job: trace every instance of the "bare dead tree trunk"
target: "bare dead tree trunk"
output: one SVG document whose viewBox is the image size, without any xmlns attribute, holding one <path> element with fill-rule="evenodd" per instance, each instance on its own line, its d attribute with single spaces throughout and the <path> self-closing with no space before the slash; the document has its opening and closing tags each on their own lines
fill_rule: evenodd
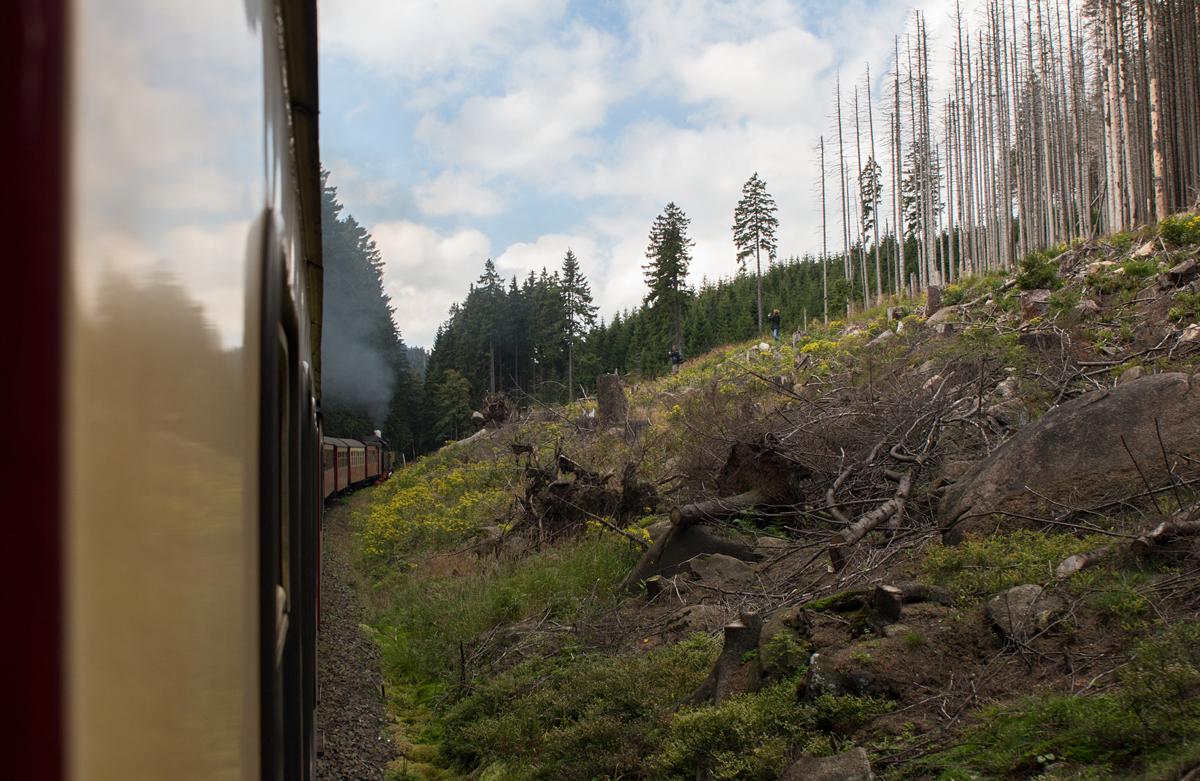
<svg viewBox="0 0 1200 781">
<path fill-rule="evenodd" d="M 870 308 L 870 292 L 865 255 L 865 244 L 862 209 L 864 205 L 863 198 L 861 176 L 863 168 L 861 153 L 861 127 L 859 109 L 859 96 L 857 84 L 855 85 L 854 94 L 855 103 L 856 169 L 859 173 L 859 197 L 855 200 L 859 205 L 859 217 L 857 224 L 859 231 L 859 250 L 860 272 L 862 276 L 864 311 Z"/>
<path fill-rule="evenodd" d="M 1154 179 L 1155 211 L 1154 218 L 1160 220 L 1169 215 L 1166 186 L 1166 166 L 1162 133 L 1162 122 L 1161 109 L 1162 99 L 1159 75 L 1161 59 L 1159 26 L 1157 4 L 1154 0 L 1147 0 L 1147 28 L 1149 69 L 1150 111 Z"/>
<path fill-rule="evenodd" d="M 822 276 L 823 290 L 824 324 L 828 327 L 829 319 L 828 274 L 828 266 L 826 208 L 826 178 L 825 155 L 823 135 L 820 139 L 821 194 L 822 234 Z"/>
<path fill-rule="evenodd" d="M 883 285 L 882 278 L 881 253 L 879 242 L 880 192 L 881 183 L 876 177 L 872 193 L 872 220 L 876 275 L 876 293 L 877 303 L 883 300 Z M 869 133 L 870 141 L 870 159 L 878 167 L 875 149 L 875 140 L 873 128 L 873 104 L 871 99 L 869 62 L 866 67 L 866 77 Z"/>
<path fill-rule="evenodd" d="M 840 71 L 836 81 L 837 99 L 837 107 L 836 116 L 838 135 L 839 176 L 841 191 L 841 201 L 843 244 L 843 264 L 845 277 L 848 281 L 852 281 L 852 267 L 850 263 L 848 205 L 846 189 L 846 178 L 841 109 L 840 76 Z"/>
</svg>

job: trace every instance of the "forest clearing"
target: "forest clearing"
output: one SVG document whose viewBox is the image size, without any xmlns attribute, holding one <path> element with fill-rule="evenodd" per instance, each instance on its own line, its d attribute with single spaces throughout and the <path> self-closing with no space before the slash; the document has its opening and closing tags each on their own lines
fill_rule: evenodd
<svg viewBox="0 0 1200 781">
<path fill-rule="evenodd" d="M 1167 225 L 1027 257 L 1018 273 L 965 278 L 936 301 L 904 300 L 776 342 L 733 345 L 686 362 L 680 374 L 644 383 L 619 378 L 621 404 L 534 405 L 408 466 L 350 512 L 369 631 L 381 650 L 398 755 L 390 771 L 395 778 L 806 778 L 829 772 L 864 778 L 1183 778 L 1200 764 L 1200 624 L 1196 623 L 1200 514 L 1192 373 L 1200 352 L 1200 221 L 1185 214 Z"/>
</svg>

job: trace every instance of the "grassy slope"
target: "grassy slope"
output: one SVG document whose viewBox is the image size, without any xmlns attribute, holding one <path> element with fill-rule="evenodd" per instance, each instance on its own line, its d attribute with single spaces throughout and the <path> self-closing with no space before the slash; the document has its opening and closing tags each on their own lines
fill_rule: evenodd
<svg viewBox="0 0 1200 781">
<path fill-rule="evenodd" d="M 650 422 L 642 436 L 580 428 L 590 403 L 546 411 L 417 462 L 375 491 L 369 509 L 357 515 L 371 626 L 383 652 L 403 758 L 394 774 L 422 778 L 692 778 L 704 767 L 716 777 L 772 779 L 799 753 L 827 754 L 864 744 L 883 777 L 1008 778 L 1172 778 L 1198 761 L 1200 640 L 1195 623 L 1196 554 L 1145 560 L 1124 554 L 1055 586 L 1051 568 L 1070 554 L 1091 550 L 1192 498 L 1187 492 L 1125 503 L 1090 519 L 1088 532 L 1016 518 L 996 519 L 1007 531 L 949 549 L 940 544 L 933 519 L 938 486 L 958 463 L 978 458 L 1012 432 L 981 419 L 931 440 L 934 456 L 920 477 L 902 529 L 867 536 L 844 571 L 830 576 L 818 556 L 833 529 L 820 499 L 845 464 L 861 460 L 879 438 L 915 430 L 906 445 L 915 452 L 923 435 L 919 388 L 934 374 L 980 376 L 988 394 L 1003 379 L 1014 378 L 1026 413 L 1035 417 L 1057 400 L 1114 380 L 1136 362 L 1152 371 L 1193 369 L 1189 350 L 1144 353 L 1170 327 L 1196 322 L 1200 298 L 1184 290 L 1152 305 L 1133 301 L 1158 271 L 1195 251 L 1131 257 L 1135 237 L 1114 237 L 1091 253 L 1068 252 L 1081 263 L 1108 257 L 1116 263 L 1060 280 L 1053 261 L 1033 259 L 1023 266 L 1023 283 L 1060 286 L 1045 317 L 1029 326 L 1071 334 L 1071 355 L 1055 357 L 1017 345 L 1016 293 L 997 275 L 950 288 L 949 302 L 979 300 L 956 339 L 937 339 L 911 315 L 902 334 L 875 349 L 863 345 L 889 326 L 878 309 L 859 317 L 857 336 L 841 323 L 811 330 L 797 343 L 758 353 L 756 342 L 730 346 L 689 362 L 679 376 L 629 387 L 630 418 Z M 731 443 L 772 436 L 813 474 L 807 486 L 813 499 L 785 515 L 748 517 L 738 525 L 782 537 L 776 549 L 800 554 L 760 568 L 755 586 L 718 593 L 678 578 L 670 609 L 619 593 L 616 586 L 642 552 L 638 544 L 595 521 L 579 520 L 565 535 L 531 527 L 523 510 L 530 466 L 548 466 L 559 452 L 615 483 L 628 463 L 665 492 L 657 510 L 708 496 Z M 954 606 L 906 609 L 907 634 L 889 639 L 855 631 L 853 617 L 812 610 L 812 626 L 763 689 L 715 707 L 674 708 L 703 678 L 719 650 L 718 631 L 673 632 L 674 609 L 699 604 L 718 618 L 746 608 L 763 613 L 876 583 L 914 579 L 953 589 Z M 1005 646 L 989 628 L 981 606 L 998 590 L 1029 582 L 1055 587 L 1069 608 L 1051 630 L 1025 646 Z M 799 698 L 808 653 L 815 648 L 879 682 L 877 697 Z M 843 510 L 869 510 L 892 490 L 872 465 L 839 488 Z M 1112 363 L 1060 383 L 1064 368 L 1112 355 Z M 1085 294 L 1104 305 L 1098 315 L 1082 315 L 1074 307 Z M 636 538 L 663 516 L 650 511 L 627 530 Z M 513 443 L 534 445 L 534 454 L 513 456 Z M 1031 517 L 1051 518 L 1055 508 L 1034 506 Z M 801 350 L 813 360 L 797 369 Z M 921 302 L 899 302 L 918 313 Z"/>
</svg>

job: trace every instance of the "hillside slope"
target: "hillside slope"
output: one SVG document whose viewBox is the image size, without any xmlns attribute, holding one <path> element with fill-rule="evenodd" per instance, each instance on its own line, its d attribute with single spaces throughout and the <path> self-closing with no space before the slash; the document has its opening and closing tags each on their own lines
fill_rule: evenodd
<svg viewBox="0 0 1200 781">
<path fill-rule="evenodd" d="M 402 754 L 396 777 L 505 779 L 866 777 L 901 778 L 1190 778 L 1200 763 L 1200 605 L 1196 493 L 1200 444 L 1190 380 L 1200 349 L 1200 221 L 1183 217 L 1157 234 L 1116 237 L 1025 260 L 1019 274 L 970 280 L 945 289 L 942 307 L 919 299 L 794 336 L 794 343 L 735 345 L 690 361 L 679 375 L 650 384 L 625 380 L 626 412 L 614 421 L 590 399 L 567 408 L 534 407 L 397 473 L 356 517 L 371 622 L 381 646 Z"/>
</svg>

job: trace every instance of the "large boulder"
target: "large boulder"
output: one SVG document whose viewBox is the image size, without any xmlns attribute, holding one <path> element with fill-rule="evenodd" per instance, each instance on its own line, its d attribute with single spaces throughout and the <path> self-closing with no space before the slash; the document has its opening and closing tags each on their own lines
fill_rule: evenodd
<svg viewBox="0 0 1200 781">
<path fill-rule="evenodd" d="M 1027 584 L 1012 588 L 997 595 L 987 603 L 987 616 L 1006 638 L 1024 642 L 1048 628 L 1064 609 L 1062 600 L 1046 591 L 1043 587 L 1035 584 Z"/>
<path fill-rule="evenodd" d="M 872 781 L 874 777 L 865 748 L 857 747 L 839 755 L 828 757 L 802 757 L 784 772 L 779 781 Z"/>
<path fill-rule="evenodd" d="M 964 531 L 995 528 L 986 518 L 1006 501 L 1031 489 L 1045 494 L 1068 488 L 1084 477 L 1094 484 L 1096 476 L 1133 468 L 1126 446 L 1146 474 L 1162 468 L 1162 450 L 1185 455 L 1200 452 L 1200 427 L 1196 423 L 1200 409 L 1200 386 L 1194 388 L 1190 374 L 1168 373 L 1147 376 L 1112 388 L 1085 394 L 1050 411 L 1022 429 L 946 491 L 937 516 L 946 542 L 957 543 Z"/>
<path fill-rule="evenodd" d="M 749 564 L 737 558 L 723 554 L 717 554 L 701 556 L 690 561 L 690 569 L 694 576 L 701 580 L 720 583 L 737 584 L 747 584 L 753 582 L 755 578 L 755 573 Z"/>
</svg>

